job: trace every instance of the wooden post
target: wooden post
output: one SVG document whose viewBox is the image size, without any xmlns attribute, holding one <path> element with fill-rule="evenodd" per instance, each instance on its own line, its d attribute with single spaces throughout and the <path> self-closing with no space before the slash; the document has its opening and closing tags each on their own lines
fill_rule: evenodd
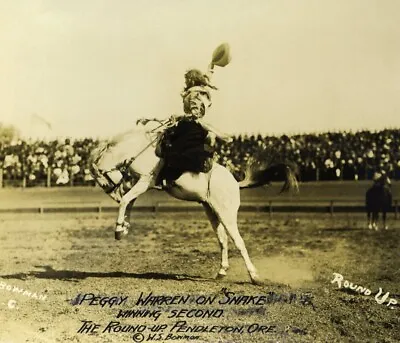
<svg viewBox="0 0 400 343">
<path fill-rule="evenodd" d="M 316 181 L 319 181 L 320 179 L 320 169 L 318 166 L 316 169 Z"/>
<path fill-rule="evenodd" d="M 23 175 L 22 184 L 22 188 L 26 188 L 26 175 Z"/>
<path fill-rule="evenodd" d="M 4 187 L 3 186 L 3 168 L 4 167 L 0 166 L 0 188 Z"/>
<path fill-rule="evenodd" d="M 272 201 L 269 201 L 269 214 L 270 218 L 272 218 L 273 212 L 272 205 Z"/>
<path fill-rule="evenodd" d="M 47 169 L 47 180 L 46 185 L 47 187 L 51 187 L 51 172 L 52 170 L 50 166 Z"/>
<path fill-rule="evenodd" d="M 70 168 L 68 168 L 69 177 L 70 181 L 70 186 L 72 187 L 74 184 L 74 176 L 72 172 L 72 169 Z"/>
<path fill-rule="evenodd" d="M 101 219 L 102 215 L 102 207 L 100 202 L 97 209 L 98 214 L 97 217 L 99 219 Z"/>
<path fill-rule="evenodd" d="M 330 215 L 333 216 L 334 212 L 334 202 L 332 199 L 330 202 Z"/>
</svg>

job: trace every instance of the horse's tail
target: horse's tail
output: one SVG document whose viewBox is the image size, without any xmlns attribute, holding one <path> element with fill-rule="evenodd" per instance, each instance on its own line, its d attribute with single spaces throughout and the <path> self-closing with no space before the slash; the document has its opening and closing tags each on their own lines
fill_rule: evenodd
<svg viewBox="0 0 400 343">
<path fill-rule="evenodd" d="M 255 159 L 251 159 L 246 168 L 244 178 L 239 184 L 240 188 L 253 188 L 262 186 L 278 180 L 284 179 L 284 183 L 281 189 L 280 193 L 290 191 L 297 193 L 299 192 L 298 181 L 297 182 L 298 169 L 297 165 L 293 163 L 285 161 L 269 164 Z"/>
</svg>

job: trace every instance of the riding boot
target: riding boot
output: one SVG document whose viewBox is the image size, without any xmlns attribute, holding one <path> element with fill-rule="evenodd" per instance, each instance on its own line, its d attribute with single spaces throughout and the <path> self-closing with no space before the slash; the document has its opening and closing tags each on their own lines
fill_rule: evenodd
<svg viewBox="0 0 400 343">
<path fill-rule="evenodd" d="M 166 189 L 168 185 L 168 181 L 165 179 L 161 179 L 163 180 L 160 180 L 157 184 L 153 186 L 154 189 L 159 190 L 164 190 Z"/>
</svg>

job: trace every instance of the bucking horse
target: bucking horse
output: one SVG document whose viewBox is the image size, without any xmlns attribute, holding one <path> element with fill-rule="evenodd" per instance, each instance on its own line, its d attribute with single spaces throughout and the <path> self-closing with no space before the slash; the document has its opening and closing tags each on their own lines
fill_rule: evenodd
<svg viewBox="0 0 400 343">
<path fill-rule="evenodd" d="M 275 180 L 277 173 L 281 173 L 285 180 L 281 191 L 298 191 L 297 174 L 297 166 L 289 162 L 279 162 L 273 163 L 253 157 L 246 162 L 245 174 L 241 181 L 237 181 L 231 172 L 223 166 L 213 161 L 211 169 L 207 173 L 185 171 L 175 180 L 161 188 L 176 199 L 197 202 L 202 204 L 216 234 L 221 248 L 221 265 L 217 277 L 225 276 L 229 267 L 228 258 L 228 235 L 230 236 L 243 257 L 248 272 L 253 283 L 260 283 L 259 275 L 249 256 L 247 249 L 238 229 L 237 217 L 240 204 L 240 189 L 263 186 Z M 136 199 L 142 194 L 151 189 L 161 189 L 157 184 L 157 177 L 163 167 L 163 159 L 157 156 L 156 150 L 167 126 L 171 124 L 171 119 L 157 122 L 158 126 L 138 124 L 131 130 L 116 136 L 108 142 L 95 149 L 91 155 L 91 171 L 94 178 L 107 194 L 113 198 L 119 205 L 118 215 L 115 230 L 115 239 L 120 239 L 124 235 L 128 233 L 129 223 L 126 219 L 126 212 L 130 210 Z"/>
</svg>

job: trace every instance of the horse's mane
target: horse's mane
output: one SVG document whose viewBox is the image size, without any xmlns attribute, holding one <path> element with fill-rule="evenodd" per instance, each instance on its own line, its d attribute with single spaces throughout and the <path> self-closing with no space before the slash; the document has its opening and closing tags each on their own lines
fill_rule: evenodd
<svg viewBox="0 0 400 343">
<path fill-rule="evenodd" d="M 97 163 L 101 157 L 105 152 L 111 148 L 115 147 L 121 143 L 125 142 L 131 138 L 135 137 L 139 134 L 145 135 L 146 131 L 144 127 L 140 125 L 121 133 L 115 135 L 110 138 L 103 141 L 95 148 L 92 151 L 89 158 L 89 164 Z"/>
<path fill-rule="evenodd" d="M 110 147 L 114 146 L 124 141 L 132 136 L 136 135 L 139 133 L 143 133 L 144 131 L 143 127 L 142 126 L 138 126 L 134 128 L 118 134 L 114 136 L 107 140 L 107 146 Z"/>
</svg>

